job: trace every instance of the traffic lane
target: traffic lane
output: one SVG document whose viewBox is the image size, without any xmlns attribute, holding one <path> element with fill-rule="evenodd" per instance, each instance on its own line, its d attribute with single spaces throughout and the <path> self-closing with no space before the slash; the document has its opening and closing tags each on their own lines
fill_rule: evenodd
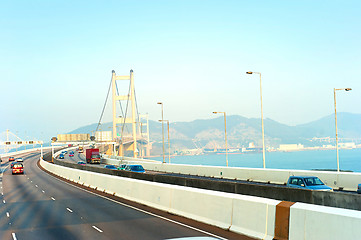
<svg viewBox="0 0 361 240">
<path fill-rule="evenodd" d="M 72 216 L 64 214 L 66 211 L 60 203 L 56 203 L 47 195 L 41 189 L 33 180 L 30 180 L 26 174 L 22 175 L 16 175 L 12 176 L 11 171 L 6 171 L 4 178 L 4 198 L 6 198 L 6 203 L 5 207 L 8 220 L 8 224 L 3 225 L 0 230 L 0 236 L 3 235 L 1 239 L 8 238 L 10 230 L 12 238 L 14 233 L 19 239 L 54 239 L 53 234 L 72 239 L 71 236 L 77 236 L 73 234 L 77 232 L 82 228 L 69 227 L 66 225 L 70 224 L 75 225 L 81 223 L 80 219 Z M 28 167 L 31 159 L 27 158 L 27 161 L 24 161 L 24 166 L 27 162 Z M 87 232 L 88 226 L 83 226 L 83 232 Z M 83 236 L 85 237 L 89 237 L 89 233 Z M 39 233 L 39 228 L 42 233 L 44 234 Z M 51 228 L 51 232 L 47 230 Z"/>
<path fill-rule="evenodd" d="M 11 235 L 11 233 L 9 229 L 8 230 L 9 220 L 9 214 L 7 209 L 6 208 L 6 202 L 3 196 L 3 173 L 8 167 L 8 163 L 1 165 L 0 178 L 0 239 L 10 239 Z"/>
<path fill-rule="evenodd" d="M 160 172 L 158 171 L 146 170 L 146 174 L 161 175 L 167 176 L 182 177 L 200 179 L 216 181 L 229 182 L 248 184 L 255 185 L 269 186 L 276 187 L 285 187 L 285 184 L 268 183 L 264 182 L 249 181 L 243 180 L 229 179 L 225 178 L 213 177 L 209 177 L 198 175 L 192 175 L 177 173 Z M 77 163 L 78 161 L 82 161 L 86 162 L 86 160 L 84 154 L 82 154 L 75 152 L 78 153 L 73 156 L 75 157 L 65 157 L 65 161 L 72 163 Z M 333 191 L 338 192 L 339 192 L 351 194 L 360 194 L 356 192 L 358 191 L 335 190 Z M 91 166 L 95 167 L 104 168 L 105 164 L 91 164 Z"/>
<path fill-rule="evenodd" d="M 20 239 L 74 239 L 74 236 L 80 236 L 80 238 L 93 236 L 89 233 L 89 226 L 85 225 L 78 227 L 83 222 L 78 217 L 65 214 L 68 212 L 61 203 L 57 203 L 49 196 L 32 180 L 26 175 L 12 175 L 11 171 L 7 171 L 4 176 L 4 198 L 6 204 L 3 208 L 9 221 L 2 221 L 8 224 L 0 225 L 0 239 L 7 239 L 14 234 Z M 28 159 L 23 162 L 29 166 L 29 160 L 37 160 L 39 156 L 32 159 Z M 2 212 L 0 217 L 5 218 L 5 216 Z M 61 236 L 61 238 L 54 238 L 57 236 Z"/>
<path fill-rule="evenodd" d="M 65 184 L 57 185 L 57 178 L 55 182 L 49 181 L 54 188 L 46 191 L 56 198 L 56 201 L 66 201 L 67 198 L 73 199 L 78 197 L 80 201 L 67 202 L 67 206 L 74 211 L 90 224 L 97 224 L 96 226 L 104 232 L 112 232 L 119 236 L 123 236 L 124 232 L 131 235 L 130 239 L 161 239 L 182 236 L 194 236 L 194 231 L 183 227 L 179 229 L 179 226 L 174 224 L 164 224 L 162 219 L 152 217 L 152 216 L 143 212 L 135 211 L 127 206 L 121 205 L 110 200 L 107 205 L 101 202 L 105 202 L 98 197 L 88 197 L 85 191 L 72 197 L 73 192 L 71 191 L 66 193 L 66 195 L 58 195 L 51 191 L 55 189 L 61 190 L 61 193 L 66 192 L 63 188 Z M 158 229 L 156 235 L 154 235 L 153 231 L 155 227 Z M 202 234 L 196 234 L 196 236 L 207 236 Z M 128 233 L 129 229 L 135 229 L 135 230 Z M 89 211 L 89 209 L 93 209 L 96 205 L 96 209 Z M 183 234 L 179 235 L 177 234 L 181 231 Z M 164 227 L 161 228 L 157 227 L 160 225 Z M 115 213 L 122 213 L 120 214 L 113 214 Z M 72 190 L 76 189 L 72 187 Z M 136 223 L 136 226 L 132 226 Z"/>
<path fill-rule="evenodd" d="M 52 196 L 59 205 L 55 205 L 53 209 L 47 209 L 51 211 L 66 209 L 70 208 L 72 212 L 84 221 L 83 222 L 103 235 L 108 236 L 112 239 L 117 238 L 116 236 L 122 236 L 125 232 L 130 237 L 125 239 L 162 239 L 189 236 L 207 236 L 207 234 L 201 233 L 187 227 L 172 223 L 143 212 L 132 209 L 127 206 L 121 205 L 110 200 L 98 197 L 68 185 L 39 171 L 34 168 L 32 163 L 28 168 L 27 172 L 33 175 L 33 184 L 39 185 L 39 188 L 44 189 L 47 194 Z M 55 225 L 63 223 L 54 222 Z M 134 226 L 135 222 L 139 226 Z M 102 232 L 97 231 L 99 228 Z M 73 224 L 81 224 L 76 222 Z M 132 229 L 131 233 L 128 229 Z"/>
<path fill-rule="evenodd" d="M 57 158 L 59 160 L 72 163 L 77 163 L 78 161 L 82 161 L 86 162 L 86 159 L 84 154 L 83 153 L 79 153 L 76 151 L 74 151 L 74 156 L 72 157 L 69 156 L 69 151 L 68 153 L 64 155 L 64 159 L 59 159 L 59 155 Z"/>
</svg>

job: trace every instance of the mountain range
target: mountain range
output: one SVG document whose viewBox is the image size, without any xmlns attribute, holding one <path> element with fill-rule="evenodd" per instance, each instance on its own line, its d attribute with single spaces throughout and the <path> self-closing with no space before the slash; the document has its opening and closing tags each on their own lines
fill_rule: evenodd
<svg viewBox="0 0 361 240">
<path fill-rule="evenodd" d="M 335 119 L 333 113 L 318 120 L 304 124 L 293 126 L 283 124 L 268 118 L 264 119 L 265 137 L 266 146 L 277 147 L 281 144 L 301 144 L 308 146 L 334 144 L 335 132 Z M 196 120 L 189 122 L 178 122 L 170 123 L 170 140 L 173 152 L 175 150 L 198 148 L 220 148 L 224 147 L 224 117 L 217 117 L 219 118 Z M 233 148 L 248 147 L 249 143 L 253 143 L 257 146 L 262 146 L 261 119 L 257 118 L 248 118 L 236 115 L 227 116 L 227 133 L 228 147 Z M 340 142 L 352 141 L 360 143 L 361 135 L 361 114 L 345 113 L 338 113 L 338 134 Z M 157 152 L 160 148 L 162 143 L 161 127 L 161 123 L 149 120 L 150 142 L 153 142 L 153 150 Z M 91 124 L 69 132 L 70 134 L 81 133 L 90 133 L 95 131 L 97 124 Z M 111 129 L 112 123 L 102 123 L 100 129 Z M 167 141 L 167 128 L 165 123 L 165 141 Z M 128 125 L 125 129 L 132 129 Z"/>
</svg>

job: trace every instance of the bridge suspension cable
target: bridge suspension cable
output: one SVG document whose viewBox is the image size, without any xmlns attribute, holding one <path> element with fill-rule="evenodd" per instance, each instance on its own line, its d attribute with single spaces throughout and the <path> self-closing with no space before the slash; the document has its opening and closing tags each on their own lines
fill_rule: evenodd
<svg viewBox="0 0 361 240">
<path fill-rule="evenodd" d="M 101 115 L 96 128 L 95 132 L 97 132 L 103 116 L 107 102 L 110 90 L 111 88 L 112 80 L 111 78 L 107 94 L 103 108 Z"/>
</svg>

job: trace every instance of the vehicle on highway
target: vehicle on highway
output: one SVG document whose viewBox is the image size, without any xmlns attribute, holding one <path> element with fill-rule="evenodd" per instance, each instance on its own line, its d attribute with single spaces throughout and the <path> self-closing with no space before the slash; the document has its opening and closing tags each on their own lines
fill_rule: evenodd
<svg viewBox="0 0 361 240">
<path fill-rule="evenodd" d="M 318 177 L 314 176 L 290 176 L 288 180 L 287 185 L 289 187 L 296 188 L 314 190 L 327 191 L 331 191 L 334 190 L 330 187 L 324 184 Z"/>
<path fill-rule="evenodd" d="M 145 173 L 145 171 L 143 167 L 141 166 L 143 165 L 127 165 L 124 170 L 127 171 L 142 173 Z"/>
<path fill-rule="evenodd" d="M 72 151 L 70 152 L 69 153 L 69 157 L 74 157 L 74 152 Z"/>
<path fill-rule="evenodd" d="M 15 161 L 19 162 L 23 162 L 23 158 L 16 158 Z"/>
<path fill-rule="evenodd" d="M 59 159 L 64 159 L 64 154 L 62 153 L 59 155 Z"/>
<path fill-rule="evenodd" d="M 15 158 L 11 156 L 12 157 L 9 157 L 8 161 L 10 162 L 11 161 L 15 161 Z"/>
<path fill-rule="evenodd" d="M 118 170 L 116 169 L 118 168 L 113 165 L 106 165 L 103 167 L 109 169 L 114 170 Z"/>
<path fill-rule="evenodd" d="M 23 165 L 22 163 L 17 163 L 19 162 L 15 163 L 14 164 L 12 168 L 12 174 L 24 174 Z"/>
<path fill-rule="evenodd" d="M 361 195 L 361 184 L 358 184 L 357 194 L 358 193 L 360 193 Z"/>
<path fill-rule="evenodd" d="M 92 149 L 86 149 L 86 159 L 87 163 L 93 163 L 100 164 L 100 156 L 99 149 L 94 148 Z"/>
<path fill-rule="evenodd" d="M 83 161 L 78 161 L 77 164 L 80 165 L 85 165 L 87 164 Z"/>
<path fill-rule="evenodd" d="M 78 152 L 81 153 L 83 153 L 83 147 L 81 146 L 78 147 Z"/>
<path fill-rule="evenodd" d="M 117 169 L 120 170 L 125 170 L 125 169 L 127 165 L 128 164 L 122 164 L 118 166 Z"/>
</svg>

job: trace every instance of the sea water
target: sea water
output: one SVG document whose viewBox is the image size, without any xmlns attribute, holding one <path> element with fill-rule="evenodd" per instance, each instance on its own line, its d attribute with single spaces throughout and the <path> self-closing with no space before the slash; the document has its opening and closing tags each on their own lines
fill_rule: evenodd
<svg viewBox="0 0 361 240">
<path fill-rule="evenodd" d="M 309 150 L 307 151 L 281 152 L 267 152 L 265 155 L 265 162 L 266 168 L 278 169 L 314 170 L 312 169 L 327 170 L 337 170 L 337 163 L 336 150 Z M 226 154 L 212 154 L 210 155 L 175 156 L 170 159 L 171 163 L 178 164 L 201 165 L 222 166 L 226 166 Z M 228 154 L 228 167 L 234 167 L 261 168 L 263 167 L 263 158 L 262 153 L 248 153 L 244 154 Z M 347 170 L 355 172 L 361 172 L 361 148 L 356 149 L 343 149 L 339 150 L 339 160 L 340 170 Z M 162 156 L 157 158 L 151 158 L 157 160 L 162 160 Z M 167 154 L 164 161 L 169 162 Z"/>
</svg>

